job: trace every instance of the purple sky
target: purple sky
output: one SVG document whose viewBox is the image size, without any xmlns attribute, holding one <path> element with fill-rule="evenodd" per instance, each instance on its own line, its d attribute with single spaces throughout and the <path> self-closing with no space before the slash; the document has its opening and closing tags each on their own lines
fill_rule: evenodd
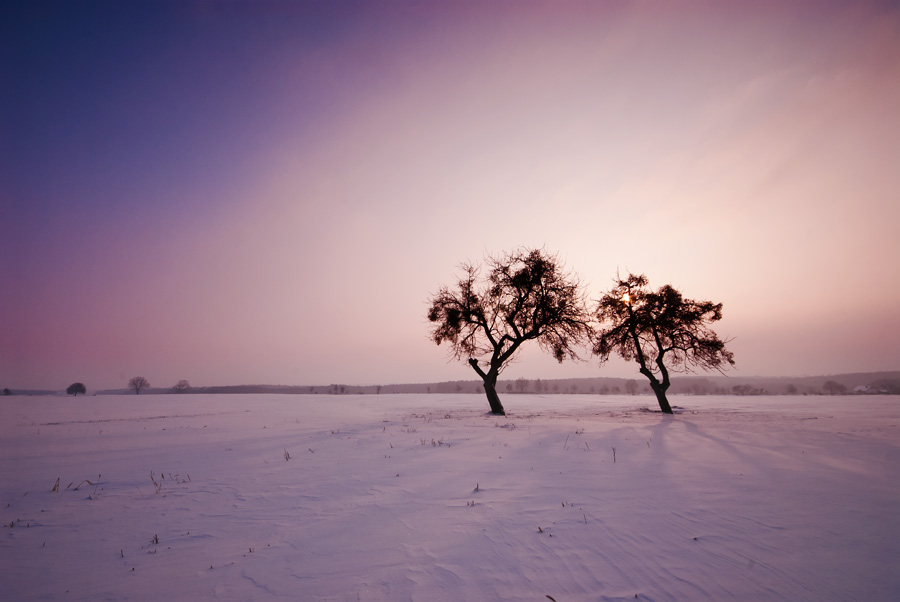
<svg viewBox="0 0 900 602">
<path fill-rule="evenodd" d="M 428 341 L 427 296 L 454 280 L 459 262 L 522 246 L 545 246 L 583 277 L 596 299 L 619 270 L 646 273 L 655 287 L 671 282 L 689 297 L 724 302 L 724 318 L 716 329 L 736 355 L 736 375 L 795 375 L 900 369 L 900 9 L 891 2 L 268 2 L 5 2 L 0 9 L 0 388 L 62 388 L 78 380 L 93 389 L 123 386 L 131 376 L 145 375 L 154 386 L 231 384 L 374 384 L 475 378 L 474 373 Z M 639 376 L 631 365 L 563 364 L 532 349 L 504 377 Z"/>
</svg>

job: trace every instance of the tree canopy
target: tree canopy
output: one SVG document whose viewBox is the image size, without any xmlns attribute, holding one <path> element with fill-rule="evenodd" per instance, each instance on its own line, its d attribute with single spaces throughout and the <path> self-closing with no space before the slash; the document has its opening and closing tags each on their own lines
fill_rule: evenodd
<svg viewBox="0 0 900 602">
<path fill-rule="evenodd" d="M 146 378 L 142 376 L 137 376 L 129 379 L 128 387 L 134 390 L 136 394 L 139 394 L 142 389 L 149 388 L 150 384 Z"/>
<path fill-rule="evenodd" d="M 461 264 L 462 276 L 454 288 L 443 287 L 431 298 L 428 319 L 432 323 L 431 338 L 438 345 L 448 343 L 454 359 L 465 359 L 482 379 L 491 410 L 495 414 L 505 414 L 496 391 L 497 377 L 525 342 L 533 340 L 544 350 L 549 352 L 559 361 L 578 358 L 576 349 L 592 332 L 583 288 L 577 277 L 564 271 L 557 258 L 539 249 L 522 249 L 497 257 L 487 257 L 484 267 L 470 263 Z M 485 362 L 485 369 L 479 365 L 479 359 Z"/>
<path fill-rule="evenodd" d="M 67 394 L 77 396 L 80 392 L 80 394 L 85 395 L 86 393 L 86 389 L 85 385 L 79 382 L 77 382 L 70 385 L 67 389 Z"/>
<path fill-rule="evenodd" d="M 734 365 L 733 354 L 725 348 L 725 343 L 707 325 L 722 319 L 722 304 L 709 301 L 696 301 L 684 298 L 680 292 L 668 284 L 654 291 L 649 288 L 647 276 L 630 274 L 624 279 L 618 278 L 614 287 L 601 297 L 595 314 L 601 326 L 595 336 L 593 350 L 603 365 L 614 353 L 629 361 L 636 361 L 640 367 L 640 373 L 647 377 L 663 412 L 673 413 L 665 395 L 670 383 L 670 371 L 689 372 L 695 368 L 720 370 L 724 365 Z"/>
</svg>

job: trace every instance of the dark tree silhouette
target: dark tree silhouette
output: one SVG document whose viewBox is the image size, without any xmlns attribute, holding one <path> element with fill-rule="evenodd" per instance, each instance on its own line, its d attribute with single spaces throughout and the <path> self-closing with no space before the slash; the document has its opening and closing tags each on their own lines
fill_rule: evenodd
<svg viewBox="0 0 900 602">
<path fill-rule="evenodd" d="M 842 395 L 846 394 L 847 388 L 846 386 L 842 384 L 832 380 L 827 380 L 823 385 L 823 389 L 830 395 L 835 395 L 837 394 Z"/>
<path fill-rule="evenodd" d="M 654 292 L 648 288 L 648 279 L 643 275 L 630 275 L 624 279 L 618 278 L 615 286 L 600 299 L 596 313 L 601 327 L 594 340 L 594 352 L 604 364 L 614 352 L 628 361 L 636 361 L 640 367 L 640 373 L 647 377 L 663 412 L 673 413 L 665 394 L 670 385 L 670 371 L 689 372 L 694 368 L 721 370 L 725 364 L 734 365 L 733 354 L 725 349 L 725 343 L 706 325 L 722 318 L 722 304 L 685 299 L 679 291 L 667 284 Z"/>
<path fill-rule="evenodd" d="M 173 388 L 173 392 L 178 393 L 184 393 L 190 390 L 191 386 L 188 380 L 179 380 Z"/>
<path fill-rule="evenodd" d="M 137 376 L 130 379 L 128 385 L 129 388 L 134 389 L 136 394 L 139 394 L 141 389 L 149 388 L 150 384 L 146 378 L 142 376 Z"/>
<path fill-rule="evenodd" d="M 506 414 L 496 391 L 497 378 L 525 341 L 536 340 L 541 348 L 552 353 L 560 363 L 566 358 L 579 359 L 574 348 L 591 336 L 590 317 L 581 283 L 574 275 L 565 272 L 556 257 L 548 255 L 542 250 L 521 249 L 500 257 L 490 257 L 485 260 L 487 272 L 483 278 L 480 267 L 470 263 L 462 264 L 463 275 L 454 289 L 443 287 L 430 300 L 428 319 L 432 323 L 431 338 L 436 344 L 449 343 L 452 356 L 458 360 L 465 358 L 481 379 L 492 413 L 500 415 Z M 479 365 L 478 357 L 484 358 L 485 368 Z"/>
<path fill-rule="evenodd" d="M 84 384 L 78 382 L 74 383 L 67 388 L 67 394 L 77 396 L 79 393 L 85 396 L 86 392 L 86 388 Z"/>
</svg>

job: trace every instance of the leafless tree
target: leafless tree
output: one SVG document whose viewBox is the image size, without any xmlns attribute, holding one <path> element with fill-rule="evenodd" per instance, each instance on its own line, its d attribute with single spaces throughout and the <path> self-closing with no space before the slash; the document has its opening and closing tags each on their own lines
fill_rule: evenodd
<svg viewBox="0 0 900 602">
<path fill-rule="evenodd" d="M 842 384 L 832 380 L 827 380 L 823 385 L 824 391 L 831 395 L 842 395 L 846 394 L 847 390 L 846 386 Z"/>
<path fill-rule="evenodd" d="M 600 299 L 596 313 L 601 326 L 594 341 L 594 352 L 604 364 L 614 352 L 628 361 L 636 361 L 640 367 L 640 373 L 647 377 L 663 412 L 673 413 L 665 394 L 670 385 L 670 371 L 690 372 L 694 368 L 721 370 L 724 365 L 734 365 L 733 354 L 725 348 L 725 343 L 706 325 L 722 318 L 722 303 L 685 299 L 680 292 L 670 285 L 665 285 L 656 291 L 649 290 L 646 276 L 629 274 L 625 279 L 617 278 L 615 286 Z"/>
<path fill-rule="evenodd" d="M 527 393 L 530 383 L 529 379 L 522 378 L 518 378 L 515 382 L 515 388 L 516 392 L 521 393 Z"/>
<path fill-rule="evenodd" d="M 142 376 L 137 376 L 130 379 L 128 385 L 129 388 L 134 389 L 136 394 L 139 394 L 142 389 L 149 388 L 150 384 L 146 378 Z"/>
<path fill-rule="evenodd" d="M 178 393 L 184 393 L 190 390 L 191 386 L 188 380 L 179 380 L 173 388 L 173 392 Z"/>
<path fill-rule="evenodd" d="M 526 341 L 534 340 L 560 362 L 567 358 L 578 359 L 576 347 L 590 338 L 592 331 L 583 288 L 577 277 L 564 271 L 557 258 L 539 249 L 521 249 L 498 257 L 488 257 L 485 261 L 486 273 L 482 276 L 482 267 L 466 262 L 461 267 L 463 274 L 454 288 L 443 287 L 431 298 L 428 319 L 432 323 L 431 338 L 438 345 L 448 342 L 453 359 L 465 359 L 481 378 L 492 414 L 506 414 L 496 391 L 497 377 Z M 484 369 L 479 362 L 479 357 L 484 363 Z"/>
<path fill-rule="evenodd" d="M 625 383 L 625 388 L 626 392 L 630 395 L 636 395 L 638 390 L 638 385 L 637 381 L 633 380 L 627 380 Z"/>
</svg>

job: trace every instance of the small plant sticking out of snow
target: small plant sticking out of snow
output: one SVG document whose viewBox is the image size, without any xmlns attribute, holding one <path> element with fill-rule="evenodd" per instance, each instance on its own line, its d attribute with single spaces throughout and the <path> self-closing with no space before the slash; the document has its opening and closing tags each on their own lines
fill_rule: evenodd
<svg viewBox="0 0 900 602">
<path fill-rule="evenodd" d="M 283 454 L 285 461 L 289 461 L 291 458 L 291 456 L 289 452 L 285 449 L 284 450 Z"/>
<path fill-rule="evenodd" d="M 59 492 L 59 489 L 60 477 L 58 477 L 52 489 L 50 490 L 53 492 Z"/>
<path fill-rule="evenodd" d="M 150 477 L 152 482 L 154 486 L 155 492 L 158 495 L 161 491 L 162 487 L 162 483 L 155 480 L 154 474 L 151 470 Z M 161 480 L 165 477 L 161 476 Z"/>
</svg>

